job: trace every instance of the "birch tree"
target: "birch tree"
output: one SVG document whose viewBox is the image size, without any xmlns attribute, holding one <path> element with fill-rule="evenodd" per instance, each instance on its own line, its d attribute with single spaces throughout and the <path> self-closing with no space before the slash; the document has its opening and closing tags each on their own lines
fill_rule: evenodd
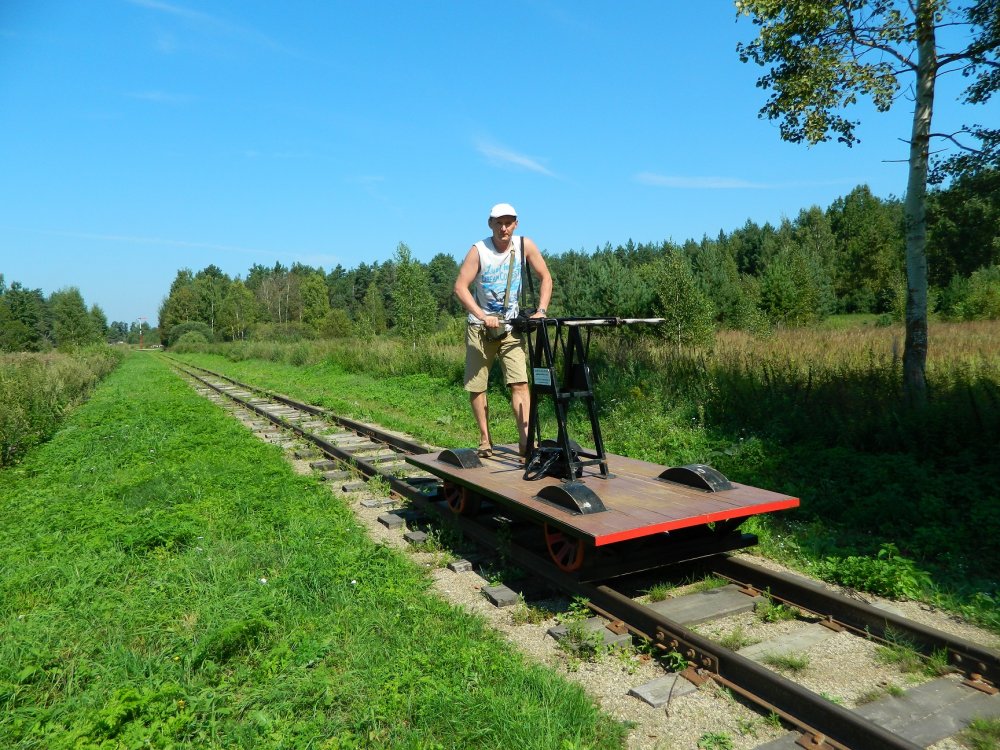
<svg viewBox="0 0 1000 750">
<path fill-rule="evenodd" d="M 433 331 L 436 323 L 437 311 L 426 270 L 419 262 L 412 258 L 412 254 L 408 246 L 402 242 L 397 245 L 395 258 L 396 270 L 391 289 L 395 327 L 399 333 L 411 341 L 412 348 L 416 348 L 416 342 Z"/>
<path fill-rule="evenodd" d="M 689 262 L 678 250 L 666 253 L 651 264 L 649 270 L 652 285 L 657 298 L 656 313 L 664 318 L 663 330 L 665 339 L 672 343 L 678 355 L 683 347 L 706 346 L 711 344 L 714 334 L 714 310 L 710 301 L 697 285 Z"/>
<path fill-rule="evenodd" d="M 772 93 L 759 114 L 778 122 L 783 140 L 813 144 L 834 138 L 850 147 L 859 140 L 854 131 L 858 124 L 840 113 L 863 96 L 870 98 L 878 111 L 885 112 L 901 99 L 898 92 L 909 86 L 913 108 L 907 160 L 909 165 L 904 206 L 907 285 L 903 385 L 912 403 L 919 404 L 926 400 L 927 313 L 927 189 L 931 138 L 938 136 L 960 149 L 977 152 L 996 147 L 995 130 L 972 124 L 957 133 L 934 133 L 932 127 L 936 83 L 940 76 L 955 72 L 971 80 L 963 97 L 970 104 L 985 104 L 1000 86 L 1000 0 L 736 0 L 737 14 L 749 17 L 759 30 L 756 40 L 738 46 L 739 57 L 770 69 L 757 83 Z M 942 48 L 940 40 L 958 40 L 953 48 Z"/>
</svg>

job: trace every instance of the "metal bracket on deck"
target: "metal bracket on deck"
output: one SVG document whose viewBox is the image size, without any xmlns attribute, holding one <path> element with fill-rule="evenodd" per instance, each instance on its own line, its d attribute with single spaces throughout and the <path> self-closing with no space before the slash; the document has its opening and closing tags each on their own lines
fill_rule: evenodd
<svg viewBox="0 0 1000 750">
<path fill-rule="evenodd" d="M 692 464 L 683 466 L 668 468 L 657 477 L 659 479 L 693 487 L 711 492 L 715 492 L 733 489 L 734 485 L 722 474 L 712 467 L 704 464 Z"/>
<path fill-rule="evenodd" d="M 546 500 L 565 508 L 577 511 L 582 514 L 591 514 L 607 510 L 600 498 L 587 486 L 579 482 L 566 482 L 558 485 L 550 485 L 542 488 L 536 496 L 541 499 Z"/>
<path fill-rule="evenodd" d="M 478 456 L 476 450 L 467 448 L 458 448 L 456 449 L 446 449 L 439 454 L 438 460 L 444 463 L 459 467 L 465 469 L 474 468 L 478 468 L 483 465 Z"/>
</svg>

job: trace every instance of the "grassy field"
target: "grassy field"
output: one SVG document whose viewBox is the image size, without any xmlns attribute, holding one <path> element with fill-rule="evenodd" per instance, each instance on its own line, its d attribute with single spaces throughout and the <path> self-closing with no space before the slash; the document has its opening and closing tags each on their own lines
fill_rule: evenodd
<svg viewBox="0 0 1000 750">
<path fill-rule="evenodd" d="M 427 577 L 393 551 L 369 541 L 348 510 L 311 478 L 294 475 L 277 448 L 262 444 L 232 418 L 196 394 L 155 355 L 135 353 L 104 381 L 88 403 L 75 410 L 55 437 L 0 474 L 0 743 L 10 748 L 252 747 L 257 748 L 455 747 L 538 748 L 620 747 L 625 729 L 600 714 L 580 690 L 545 669 L 527 664 L 481 622 L 429 595 Z M 420 398 L 420 381 L 385 384 L 357 383 L 358 395 L 345 396 L 353 406 L 393 388 Z M 294 369 L 295 383 L 325 383 L 322 373 Z M 283 383 L 275 369 L 272 386 Z"/>
<path fill-rule="evenodd" d="M 763 340 L 736 333 L 720 333 L 712 350 L 679 355 L 652 340 L 614 333 L 595 339 L 591 358 L 597 382 L 605 444 L 610 451 L 669 465 L 710 463 L 733 480 L 795 495 L 803 500 L 799 511 L 752 519 L 747 526 L 761 535 L 764 553 L 826 579 L 889 597 L 923 599 L 1000 631 L 1000 476 L 1000 327 L 999 323 L 933 324 L 927 371 L 931 400 L 926 409 L 908 409 L 900 392 L 902 329 L 848 321 L 822 330 L 787 330 Z M 475 433 L 461 381 L 462 349 L 455 331 L 432 335 L 417 348 L 386 338 L 365 342 L 243 343 L 181 354 L 184 359 L 358 417 L 374 420 L 440 446 L 474 445 Z M 495 386 L 490 393 L 492 431 L 496 442 L 514 442 L 515 434 L 504 390 Z M 583 414 L 575 413 L 573 434 L 584 434 Z"/>
</svg>

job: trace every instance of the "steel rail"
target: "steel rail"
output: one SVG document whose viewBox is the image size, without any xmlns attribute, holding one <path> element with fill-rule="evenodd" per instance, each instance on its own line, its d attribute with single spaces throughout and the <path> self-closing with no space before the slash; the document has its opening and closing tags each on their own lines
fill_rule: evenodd
<svg viewBox="0 0 1000 750">
<path fill-rule="evenodd" d="M 182 363 L 186 367 L 190 367 L 226 381 L 249 391 L 263 394 L 269 398 L 336 423 L 349 430 L 376 439 L 402 451 L 416 454 L 429 452 L 440 449 L 420 442 L 409 440 L 400 436 L 361 422 L 337 415 L 323 408 L 300 402 L 288 396 L 243 383 L 229 376 L 199 366 Z"/>
<path fill-rule="evenodd" d="M 833 746 L 857 750 L 915 750 L 920 746 L 799 685 L 755 662 L 722 646 L 605 586 L 597 586 L 590 599 L 603 609 L 640 630 L 654 642 L 678 651 L 696 666 L 699 672 L 710 672 L 725 684 L 766 709 L 775 710 L 784 718 L 815 738 L 820 738 Z"/>
<path fill-rule="evenodd" d="M 369 478 L 378 477 L 386 481 L 397 494 L 412 499 L 424 496 L 424 492 L 413 486 L 413 480 L 409 481 L 382 470 L 372 461 L 355 455 L 355 450 L 341 447 L 330 441 L 278 416 L 271 413 L 246 399 L 241 398 L 187 370 L 187 374 L 218 393 L 238 403 L 245 408 L 263 417 L 279 427 L 289 430 L 317 447 L 330 458 L 337 459 L 357 469 L 360 473 Z M 383 432 L 369 425 L 363 425 L 365 435 L 387 443 L 389 438 L 418 447 L 418 453 L 426 450 L 422 445 L 399 439 L 398 436 Z M 240 387 L 252 392 L 261 390 L 244 385 L 223 376 L 218 376 Z M 324 417 L 331 419 L 344 426 L 343 419 L 325 413 Z M 437 478 L 418 481 L 420 485 L 437 484 Z M 360 424 L 347 419 L 349 424 Z M 218 374 L 208 372 L 214 376 Z"/>
<path fill-rule="evenodd" d="M 904 618 L 896 614 L 845 596 L 799 576 L 768 570 L 746 561 L 731 557 L 720 557 L 707 562 L 707 567 L 719 575 L 733 581 L 768 593 L 774 598 L 830 620 L 857 633 L 887 642 L 900 639 L 919 647 L 926 653 L 946 649 L 951 664 L 966 675 L 980 689 L 990 693 L 1000 682 L 1000 652 Z"/>
</svg>

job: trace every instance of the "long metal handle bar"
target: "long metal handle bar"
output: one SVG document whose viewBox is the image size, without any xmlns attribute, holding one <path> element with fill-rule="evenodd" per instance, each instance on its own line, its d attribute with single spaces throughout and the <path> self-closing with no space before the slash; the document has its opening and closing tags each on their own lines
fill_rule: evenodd
<svg viewBox="0 0 1000 750">
<path fill-rule="evenodd" d="M 613 317 L 609 318 L 577 319 L 568 318 L 559 319 L 562 325 L 571 326 L 613 326 L 639 324 L 659 324 L 664 322 L 665 318 L 622 318 Z"/>
<path fill-rule="evenodd" d="M 562 317 L 560 318 L 539 318 L 517 319 L 517 325 L 528 327 L 535 327 L 541 325 L 550 325 L 579 327 L 602 326 L 614 326 L 638 324 L 660 324 L 665 322 L 665 318 L 632 318 L 610 317 Z"/>
</svg>

